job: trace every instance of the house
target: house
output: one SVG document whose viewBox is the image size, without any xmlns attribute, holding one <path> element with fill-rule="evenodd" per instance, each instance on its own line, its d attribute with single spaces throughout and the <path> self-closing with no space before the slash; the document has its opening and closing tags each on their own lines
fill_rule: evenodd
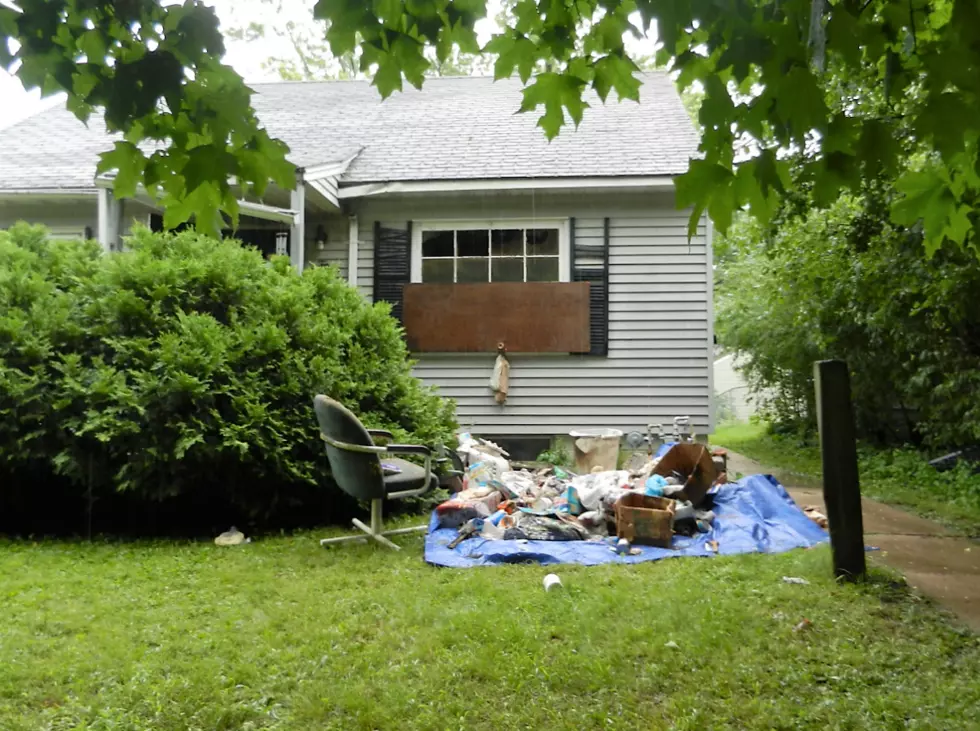
<svg viewBox="0 0 980 731">
<path fill-rule="evenodd" d="M 735 356 L 727 353 L 715 359 L 713 364 L 714 406 L 715 423 L 730 422 L 748 422 L 757 412 L 757 405 Z"/>
<path fill-rule="evenodd" d="M 693 432 L 704 434 L 711 428 L 712 346 L 711 230 L 706 218 L 691 241 L 687 236 L 688 212 L 675 209 L 672 177 L 685 171 L 697 145 L 697 135 L 670 79 L 660 72 L 645 75 L 641 103 L 590 100 L 579 129 L 569 126 L 549 144 L 532 114 L 515 114 L 521 101 L 519 81 L 482 78 L 438 78 L 382 102 L 375 88 L 358 81 L 256 84 L 254 104 L 262 124 L 288 144 L 299 174 L 295 191 L 271 190 L 262 201 L 244 202 L 238 236 L 268 252 L 288 253 L 296 266 L 333 265 L 368 299 L 390 301 L 417 359 L 417 374 L 457 401 L 460 424 L 474 432 L 495 437 L 547 437 L 578 428 L 614 427 L 628 432 L 689 415 Z M 109 180 L 95 178 L 96 157 L 111 141 L 95 122 L 87 128 L 59 106 L 0 132 L 0 228 L 22 219 L 46 224 L 58 236 L 92 236 L 113 251 L 135 221 L 159 227 L 161 218 L 149 197 L 115 201 Z M 509 398 L 497 404 L 489 386 L 498 341 L 507 348 L 511 362 Z"/>
</svg>

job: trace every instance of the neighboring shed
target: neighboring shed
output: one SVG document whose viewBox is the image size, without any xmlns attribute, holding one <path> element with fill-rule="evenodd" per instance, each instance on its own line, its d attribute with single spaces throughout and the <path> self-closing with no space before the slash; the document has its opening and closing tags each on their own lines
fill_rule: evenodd
<svg viewBox="0 0 980 731">
<path fill-rule="evenodd" d="M 461 425 L 492 436 L 548 436 L 583 427 L 613 427 L 631 431 L 684 414 L 702 435 L 711 428 L 712 338 L 710 226 L 702 223 L 692 241 L 687 238 L 688 212 L 674 209 L 672 177 L 684 171 L 698 144 L 695 131 L 668 76 L 645 74 L 641 104 L 591 101 L 579 129 L 569 126 L 549 144 L 531 114 L 514 114 L 520 104 L 520 82 L 479 78 L 430 79 L 422 91 L 408 91 L 383 102 L 366 82 L 256 84 L 255 107 L 263 124 L 289 144 L 300 182 L 295 191 L 274 191 L 247 209 L 239 236 L 269 252 L 287 250 L 297 267 L 332 263 L 369 299 L 386 299 L 405 323 L 408 342 L 416 350 L 418 375 L 458 402 Z M 18 218 L 89 230 L 111 250 L 133 219 L 159 225 L 153 200 L 113 201 L 107 182 L 95 180 L 96 156 L 110 144 L 103 131 L 85 128 L 62 109 L 50 110 L 5 131 L 0 142 L 0 227 Z M 488 386 L 498 340 L 511 350 L 511 383 L 507 404 L 497 405 Z"/>
</svg>

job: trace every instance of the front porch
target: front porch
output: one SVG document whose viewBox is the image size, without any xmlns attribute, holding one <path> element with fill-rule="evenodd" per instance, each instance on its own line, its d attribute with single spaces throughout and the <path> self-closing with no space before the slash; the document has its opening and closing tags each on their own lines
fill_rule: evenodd
<svg viewBox="0 0 980 731">
<path fill-rule="evenodd" d="M 301 271 L 308 266 L 335 265 L 352 284 L 357 285 L 358 225 L 356 216 L 347 215 L 337 197 L 336 173 L 330 167 L 319 170 L 297 170 L 297 187 L 291 191 L 271 187 L 260 200 L 242 195 L 238 201 L 240 212 L 237 226 L 223 229 L 222 236 L 238 238 L 244 243 L 254 246 L 266 256 L 287 255 L 296 269 Z M 146 191 L 141 188 L 133 198 L 117 199 L 113 192 L 113 177 L 109 175 L 96 178 L 98 208 L 96 236 L 105 251 L 118 251 L 122 245 L 122 239 L 135 224 L 142 224 L 155 231 L 163 230 L 163 207 Z"/>
</svg>

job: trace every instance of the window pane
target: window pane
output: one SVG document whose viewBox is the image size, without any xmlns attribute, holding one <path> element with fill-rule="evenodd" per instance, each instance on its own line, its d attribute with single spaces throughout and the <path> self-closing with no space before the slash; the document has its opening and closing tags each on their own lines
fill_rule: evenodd
<svg viewBox="0 0 980 731">
<path fill-rule="evenodd" d="M 453 283 L 453 267 L 454 261 L 451 259 L 423 259 L 422 264 L 422 282 L 429 283 Z"/>
<path fill-rule="evenodd" d="M 464 283 L 487 282 L 489 273 L 488 268 L 489 259 L 485 258 L 477 259 L 457 259 L 457 283 Z"/>
<path fill-rule="evenodd" d="M 507 259 L 492 259 L 491 263 L 492 271 L 492 281 L 497 282 L 524 282 L 524 262 L 523 258 L 509 258 Z"/>
<path fill-rule="evenodd" d="M 502 229 L 491 231 L 491 237 L 492 243 L 491 250 L 493 256 L 518 256 L 523 255 L 523 246 L 524 232 L 521 230 Z"/>
<path fill-rule="evenodd" d="M 540 255 L 558 255 L 559 251 L 558 229 L 529 229 L 527 232 L 527 253 L 529 256 Z"/>
<path fill-rule="evenodd" d="M 484 257 L 488 256 L 489 236 L 488 230 L 461 230 L 457 232 L 457 256 L 462 257 L 469 257 L 473 256 Z"/>
<path fill-rule="evenodd" d="M 422 253 L 423 257 L 452 257 L 454 254 L 454 231 L 423 231 L 422 236 Z"/>
<path fill-rule="evenodd" d="M 527 281 L 531 282 L 535 282 L 559 281 L 559 259 L 555 257 L 540 258 L 534 257 L 528 257 L 527 262 Z"/>
</svg>

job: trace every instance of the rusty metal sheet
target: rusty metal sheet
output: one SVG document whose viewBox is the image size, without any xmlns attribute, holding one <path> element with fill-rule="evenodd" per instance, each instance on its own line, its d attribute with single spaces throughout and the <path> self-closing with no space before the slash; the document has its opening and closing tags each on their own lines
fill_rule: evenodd
<svg viewBox="0 0 980 731">
<path fill-rule="evenodd" d="M 409 284 L 404 286 L 403 319 L 409 349 L 414 352 L 496 352 L 498 343 L 503 343 L 510 353 L 585 353 L 590 349 L 589 283 L 528 282 L 522 283 L 433 284 Z"/>
</svg>

